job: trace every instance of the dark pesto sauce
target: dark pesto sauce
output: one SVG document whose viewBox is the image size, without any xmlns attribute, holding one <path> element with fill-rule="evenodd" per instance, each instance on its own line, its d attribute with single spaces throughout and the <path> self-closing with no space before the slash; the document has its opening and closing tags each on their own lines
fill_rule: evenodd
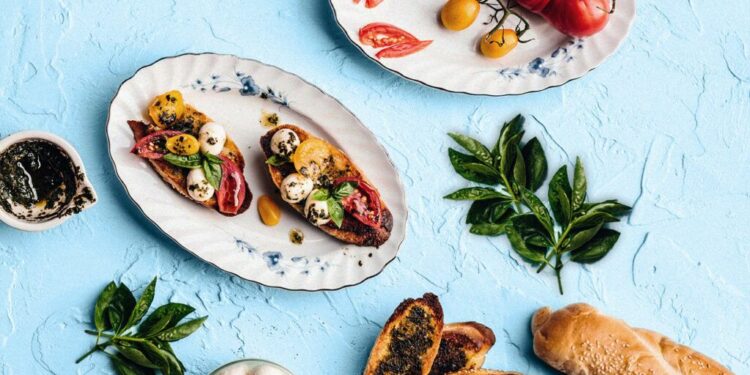
<svg viewBox="0 0 750 375">
<path fill-rule="evenodd" d="M 391 331 L 391 341 L 388 353 L 375 371 L 375 375 L 388 375 L 392 374 L 407 375 L 419 375 L 423 374 L 421 358 L 430 348 L 434 341 L 431 317 L 423 308 L 417 306 L 412 308 L 406 318 L 406 321 Z"/>
<path fill-rule="evenodd" d="M 17 143 L 11 146 L 0 155 L 0 205 L 7 211 L 22 219 L 29 220 L 37 220 L 48 219 L 55 216 L 73 200 L 76 194 L 77 182 L 79 178 L 76 168 L 67 153 L 55 144 L 39 139 L 34 139 Z M 26 208 L 26 213 L 19 213 L 17 209 L 13 211 L 13 206 Z M 35 208 L 39 209 L 36 216 L 31 210 Z"/>
</svg>

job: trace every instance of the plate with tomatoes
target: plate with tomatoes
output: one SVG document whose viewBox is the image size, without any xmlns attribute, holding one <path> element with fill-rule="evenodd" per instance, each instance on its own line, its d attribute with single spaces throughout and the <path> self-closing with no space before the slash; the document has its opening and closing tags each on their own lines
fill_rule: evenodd
<svg viewBox="0 0 750 375">
<path fill-rule="evenodd" d="M 329 0 L 338 24 L 350 40 L 367 56 L 385 68 L 408 79 L 439 89 L 469 94 L 497 96 L 521 94 L 558 86 L 584 75 L 601 64 L 618 49 L 627 36 L 635 18 L 635 0 L 414 0 L 408 1 L 386 0 Z"/>
<path fill-rule="evenodd" d="M 167 57 L 140 69 L 121 85 L 110 106 L 106 129 L 109 153 L 117 176 L 125 188 L 124 194 L 142 211 L 144 220 L 152 223 L 181 247 L 203 260 L 239 277 L 268 286 L 304 291 L 333 290 L 358 284 L 380 273 L 396 256 L 406 233 L 407 208 L 404 187 L 388 153 L 369 129 L 337 100 L 296 75 L 263 63 L 230 55 L 203 53 Z M 376 188 L 366 196 L 387 202 L 388 236 L 376 241 L 344 241 L 328 234 L 285 202 L 291 190 L 280 191 L 268 172 L 270 165 L 262 141 L 266 134 L 289 126 L 294 124 L 306 130 L 307 137 L 326 140 L 327 147 L 338 150 L 370 176 L 368 183 L 353 181 L 333 181 L 331 192 L 351 199 L 340 199 L 343 226 L 355 229 L 358 218 L 356 192 L 370 185 Z M 352 191 L 343 195 L 344 187 Z"/>
</svg>

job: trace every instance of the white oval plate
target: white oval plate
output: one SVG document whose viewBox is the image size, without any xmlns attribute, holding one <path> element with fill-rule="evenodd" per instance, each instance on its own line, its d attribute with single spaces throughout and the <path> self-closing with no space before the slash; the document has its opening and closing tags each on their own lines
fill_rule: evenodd
<svg viewBox="0 0 750 375">
<path fill-rule="evenodd" d="M 368 10 L 363 3 L 356 4 L 351 0 L 329 0 L 338 23 L 349 39 L 367 56 L 382 66 L 406 78 L 438 89 L 469 94 L 498 96 L 528 93 L 561 85 L 573 79 L 583 76 L 613 54 L 626 37 L 635 18 L 635 0 L 618 0 L 616 10 L 605 29 L 591 37 L 583 39 L 569 37 L 560 33 L 538 16 L 519 8 L 519 12 L 526 16 L 532 28 L 522 38 L 535 40 L 520 45 L 508 55 L 498 60 L 484 58 L 477 50 L 478 40 L 491 29 L 493 25 L 482 25 L 490 18 L 491 10 L 483 5 L 479 16 L 472 26 L 460 32 L 449 31 L 440 25 L 439 12 L 446 0 L 385 0 L 377 7 Z M 373 22 L 385 22 L 403 29 L 421 40 L 433 40 L 432 44 L 423 50 L 401 58 L 375 59 L 376 50 L 359 42 L 358 32 L 362 27 Z"/>
<path fill-rule="evenodd" d="M 111 103 L 106 129 L 110 154 L 116 173 L 134 202 L 154 224 L 186 250 L 228 272 L 263 285 L 295 290 L 331 290 L 354 285 L 378 274 L 396 256 L 406 230 L 407 208 L 404 189 L 398 174 L 387 153 L 370 131 L 338 101 L 297 76 L 260 62 L 229 55 L 207 54 L 187 54 L 163 59 L 141 69 L 131 78 L 124 82 Z M 378 249 L 344 244 L 312 226 L 279 199 L 265 167 L 259 140 L 268 129 L 260 125 L 261 111 L 278 113 L 282 123 L 293 123 L 331 142 L 349 154 L 378 188 L 393 214 L 394 224 L 390 239 Z M 245 175 L 253 194 L 252 206 L 244 213 L 230 219 L 196 204 L 174 192 L 144 161 L 129 152 L 134 142 L 127 120 L 146 120 L 146 107 L 155 96 L 173 89 L 179 89 L 187 102 L 225 126 L 246 159 Z M 257 212 L 257 198 L 264 194 L 271 194 L 283 209 L 282 220 L 276 227 L 262 225 Z M 303 245 L 292 244 L 288 238 L 290 228 L 301 228 L 305 236 Z"/>
</svg>

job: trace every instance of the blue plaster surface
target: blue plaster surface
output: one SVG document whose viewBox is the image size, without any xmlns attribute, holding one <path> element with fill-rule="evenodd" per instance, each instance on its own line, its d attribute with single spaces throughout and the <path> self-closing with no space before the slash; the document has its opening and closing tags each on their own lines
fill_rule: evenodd
<svg viewBox="0 0 750 375">
<path fill-rule="evenodd" d="M 750 374 L 750 230 L 750 141 L 750 27 L 750 4 L 745 0 L 638 1 L 636 26 L 620 51 L 596 71 L 562 87 L 523 96 L 498 98 L 474 97 L 436 91 L 396 77 L 359 54 L 335 25 L 327 1 L 182 0 L 178 1 L 0 0 L 0 135 L 31 129 L 52 130 L 78 147 L 100 196 L 100 204 L 56 229 L 40 234 L 22 233 L 0 224 L 0 375 L 111 373 L 106 360 L 100 356 L 76 366 L 73 362 L 92 342 L 82 331 L 90 323 L 90 307 L 101 288 L 114 278 L 141 289 L 155 273 L 159 275 L 158 302 L 170 299 L 191 304 L 210 317 L 204 329 L 174 346 L 192 374 L 204 374 L 224 363 L 242 357 L 261 357 L 281 362 L 298 374 L 360 374 L 373 340 L 399 301 L 430 291 L 440 294 L 448 321 L 478 320 L 495 329 L 498 343 L 488 356 L 487 366 L 536 374 L 555 373 L 533 357 L 528 326 L 531 313 L 540 306 L 586 301 L 635 325 L 655 329 L 714 357 L 738 374 Z M 104 127 L 109 102 L 119 84 L 139 67 L 171 54 L 212 51 L 254 58 L 300 75 L 342 101 L 370 127 L 389 151 L 407 186 L 410 213 L 407 238 L 397 259 L 381 275 L 358 286 L 336 292 L 307 293 L 270 289 L 232 277 L 187 254 L 145 221 L 114 176 L 106 150 Z M 563 274 L 568 293 L 559 297 L 551 274 L 540 276 L 510 253 L 506 239 L 472 236 L 462 222 L 468 205 L 441 200 L 442 195 L 467 184 L 452 173 L 445 153 L 452 144 L 446 131 L 467 132 L 489 143 L 496 137 L 499 124 L 520 112 L 529 115 L 527 133 L 541 138 L 553 168 L 583 157 L 593 199 L 617 198 L 634 206 L 633 216 L 616 226 L 623 234 L 615 250 L 601 262 L 589 267 L 568 266 Z"/>
</svg>

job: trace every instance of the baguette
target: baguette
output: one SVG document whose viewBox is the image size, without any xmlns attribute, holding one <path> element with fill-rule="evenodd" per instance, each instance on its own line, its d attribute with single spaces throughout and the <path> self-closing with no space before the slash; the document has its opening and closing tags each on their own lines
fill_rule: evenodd
<svg viewBox="0 0 750 375">
<path fill-rule="evenodd" d="M 487 353 L 494 345 L 496 340 L 493 331 L 489 328 L 477 322 L 466 322 L 462 323 L 455 323 L 444 325 L 439 351 L 430 371 L 430 375 L 447 375 L 462 370 L 478 369 L 482 367 Z"/>
<path fill-rule="evenodd" d="M 523 375 L 518 372 L 510 372 L 493 370 L 481 369 L 474 369 L 472 370 L 464 370 L 457 372 L 449 374 L 452 375 Z"/>
<path fill-rule="evenodd" d="M 443 311 L 437 296 L 428 292 L 422 298 L 405 300 L 396 309 L 377 338 L 372 350 L 365 370 L 363 375 L 428 375 L 435 359 L 440 345 L 443 328 Z"/>
<path fill-rule="evenodd" d="M 173 165 L 163 160 L 157 159 L 146 159 L 156 173 L 170 186 L 178 193 L 193 202 L 214 210 L 226 216 L 236 216 L 231 214 L 223 213 L 219 210 L 218 204 L 215 196 L 204 202 L 199 202 L 192 199 L 187 190 L 187 178 L 188 170 Z M 235 163 L 240 170 L 244 169 L 245 163 L 244 158 L 237 146 L 228 136 L 222 154 L 226 156 Z M 140 121 L 128 121 L 128 124 L 133 133 L 135 142 L 148 135 L 155 127 Z M 237 215 L 246 211 L 250 206 L 252 199 L 252 194 L 248 185 L 246 185 L 246 194 L 245 199 L 239 209 Z M 200 113 L 191 107 L 187 106 L 191 113 Z M 206 117 L 207 122 L 211 120 Z"/>
<path fill-rule="evenodd" d="M 376 228 L 370 227 L 361 223 L 347 215 L 341 227 L 337 227 L 331 223 L 325 225 L 317 226 L 320 230 L 344 242 L 361 246 L 371 246 L 378 247 L 383 244 L 389 239 L 393 224 L 393 215 L 380 196 L 381 214 L 380 226 Z M 274 155 L 271 149 L 271 139 L 276 132 L 282 129 L 288 129 L 294 131 L 302 142 L 308 139 L 315 138 L 303 129 L 294 125 L 287 124 L 274 127 L 261 137 L 260 144 L 267 159 Z M 346 166 L 346 175 L 361 178 L 371 186 L 374 186 L 366 177 L 362 171 L 352 162 L 344 152 L 332 146 L 332 153 L 337 162 Z M 267 164 L 268 171 L 275 186 L 279 189 L 284 178 L 290 174 L 296 172 L 291 162 L 277 166 Z M 304 217 L 304 202 L 289 205 Z"/>
<path fill-rule="evenodd" d="M 661 334 L 637 328 L 632 328 L 623 321 L 602 314 L 593 307 L 586 304 L 573 304 L 554 312 L 548 307 L 538 310 L 532 319 L 533 347 L 537 356 L 554 368 L 568 375 L 675 375 L 679 374 L 692 375 L 731 375 L 732 372 L 713 360 L 687 347 L 675 343 Z"/>
</svg>

